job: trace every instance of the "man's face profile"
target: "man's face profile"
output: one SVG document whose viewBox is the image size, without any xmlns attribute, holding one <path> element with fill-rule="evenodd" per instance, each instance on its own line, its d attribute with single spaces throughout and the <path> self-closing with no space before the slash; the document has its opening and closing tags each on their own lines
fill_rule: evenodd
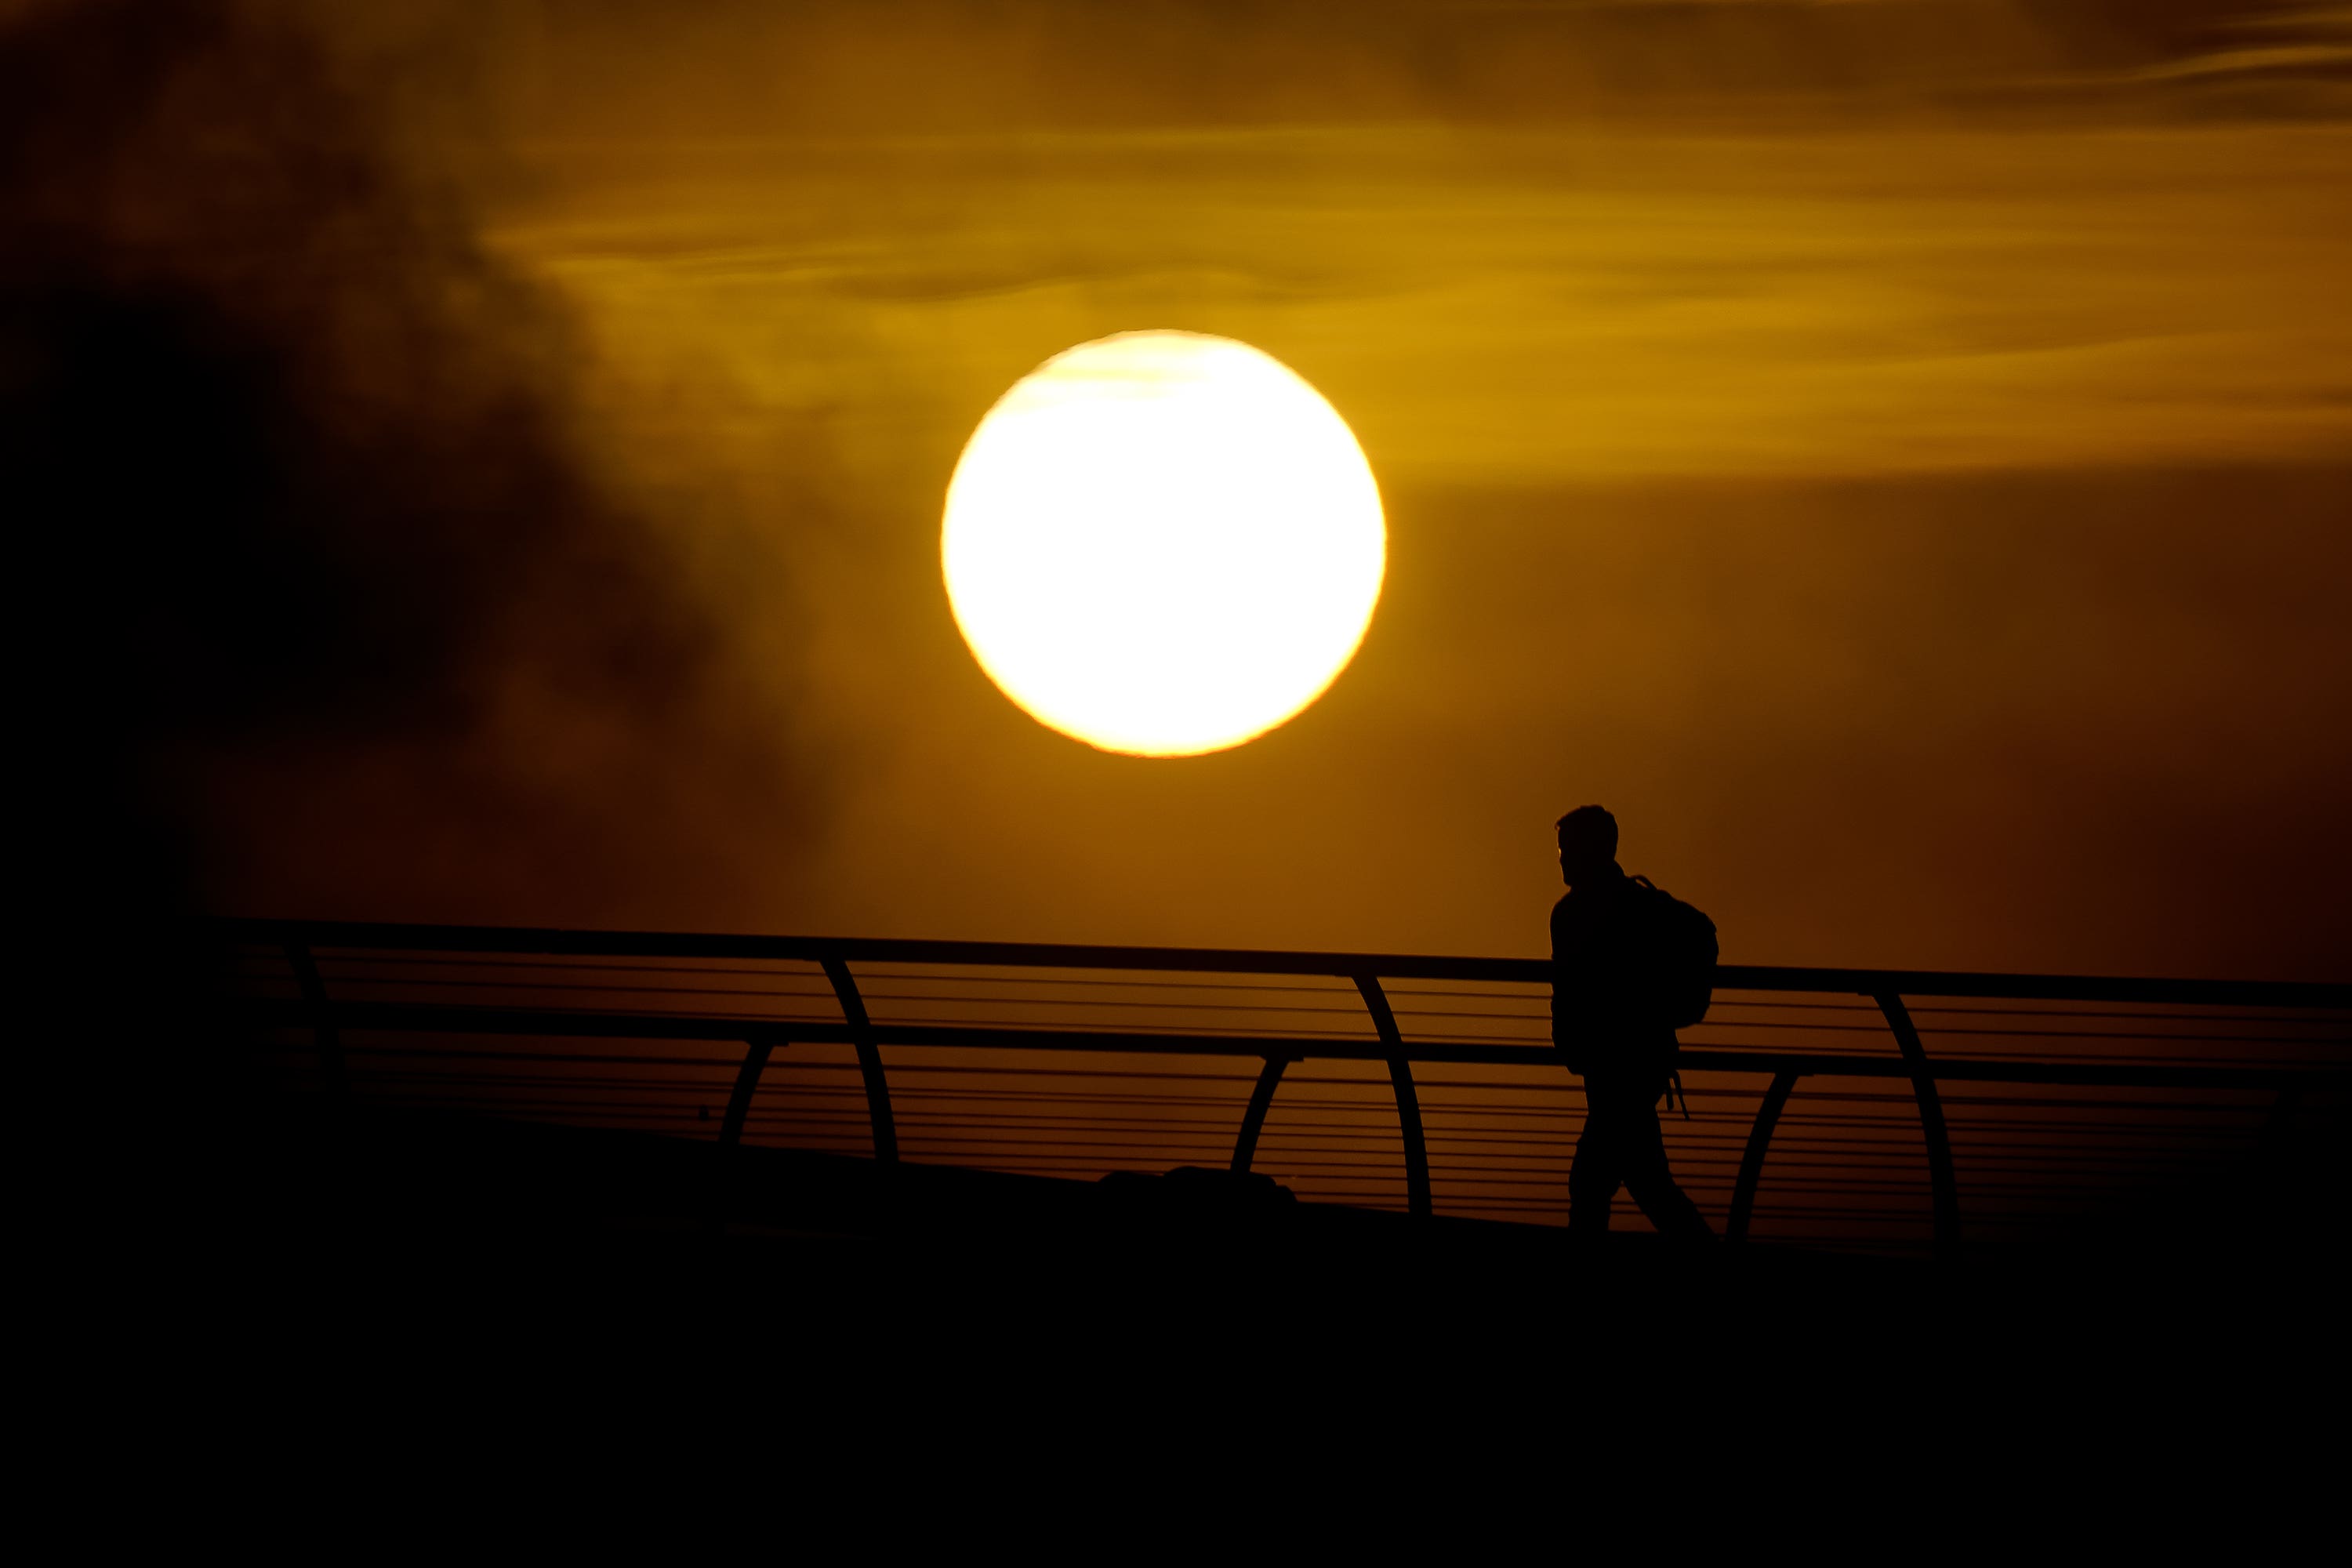
<svg viewBox="0 0 2352 1568">
<path fill-rule="evenodd" d="M 1559 857 L 1564 883 L 1572 887 L 1599 869 L 1612 858 L 1610 852 L 1591 836 L 1563 829 L 1558 836 Z"/>
</svg>

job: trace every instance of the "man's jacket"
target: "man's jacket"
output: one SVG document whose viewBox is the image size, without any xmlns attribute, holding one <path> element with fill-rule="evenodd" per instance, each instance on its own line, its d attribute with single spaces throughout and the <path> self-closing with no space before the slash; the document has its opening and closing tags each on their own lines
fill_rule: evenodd
<svg viewBox="0 0 2352 1568">
<path fill-rule="evenodd" d="M 1581 886 L 1560 898 L 1550 915 L 1553 967 L 1552 1037 L 1572 1072 L 1584 1073 L 1653 1069 L 1663 1073 L 1670 1066 L 1676 1045 L 1665 1002 L 1668 959 L 1665 933 L 1658 927 L 1655 901 L 1629 878 Z"/>
</svg>

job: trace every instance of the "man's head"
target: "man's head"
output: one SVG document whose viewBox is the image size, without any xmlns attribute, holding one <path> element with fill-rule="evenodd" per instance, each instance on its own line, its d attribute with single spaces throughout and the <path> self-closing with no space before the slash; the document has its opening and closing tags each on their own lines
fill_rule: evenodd
<svg viewBox="0 0 2352 1568">
<path fill-rule="evenodd" d="M 1576 808 L 1559 819 L 1557 826 L 1559 860 L 1564 883 L 1570 887 L 1618 873 L 1615 859 L 1618 838 L 1617 824 L 1611 813 L 1598 805 L 1589 805 Z"/>
</svg>

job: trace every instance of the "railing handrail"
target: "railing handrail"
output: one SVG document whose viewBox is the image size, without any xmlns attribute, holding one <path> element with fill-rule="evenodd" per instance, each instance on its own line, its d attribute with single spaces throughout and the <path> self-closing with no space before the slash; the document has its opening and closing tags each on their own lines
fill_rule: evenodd
<svg viewBox="0 0 2352 1568">
<path fill-rule="evenodd" d="M 916 939 L 786 936 L 236 917 L 218 917 L 207 923 L 240 940 L 324 947 L 580 956 L 869 962 L 1045 968 L 1260 973 L 1545 984 L 1552 977 L 1549 960 L 1261 949 L 1224 949 Z M 1717 989 L 2211 1005 L 2229 1005 L 2316 1008 L 2352 1008 L 2352 983 L 2100 976 L 1803 966 L 1718 964 L 1715 983 Z"/>
</svg>

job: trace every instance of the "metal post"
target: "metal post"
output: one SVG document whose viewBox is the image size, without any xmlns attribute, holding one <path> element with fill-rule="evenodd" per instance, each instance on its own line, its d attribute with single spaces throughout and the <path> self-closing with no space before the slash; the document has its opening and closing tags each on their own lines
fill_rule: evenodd
<svg viewBox="0 0 2352 1568">
<path fill-rule="evenodd" d="M 899 1155 L 887 1079 L 866 1009 L 845 961 L 828 957 L 820 962 L 853 1032 L 853 1041 L 867 1100 L 874 1158 L 880 1166 L 895 1165 Z"/>
<path fill-rule="evenodd" d="M 1756 1192 L 1769 1142 L 1780 1115 L 1800 1075 L 1792 1071 L 1781 1071 L 1773 1078 L 1759 1107 L 1742 1158 L 1725 1233 L 1726 1242 L 1735 1244 L 1745 1242 L 1749 1226 Z"/>
<path fill-rule="evenodd" d="M 1935 1081 L 1916 1031 L 1900 996 L 1891 993 L 1873 996 L 1887 1021 L 1911 1075 L 1925 1139 L 1930 1175 L 1937 1256 L 1948 1260 L 1958 1257 L 1961 1237 L 1957 1187 L 1948 1132 Z"/>
<path fill-rule="evenodd" d="M 1265 1119 L 1286 1067 L 1294 1058 L 1269 1056 L 1265 1060 L 1247 1106 L 1234 1148 L 1230 1168 L 1236 1174 L 1249 1173 Z"/>
<path fill-rule="evenodd" d="M 307 943 L 295 940 L 285 942 L 285 951 L 313 1022 L 315 1049 L 322 1086 L 330 1098 L 343 1099 L 349 1090 L 344 1054 L 323 982 Z"/>
<path fill-rule="evenodd" d="M 748 1111 L 773 1046 L 785 1042 L 782 1034 L 763 1032 L 747 1038 L 747 1051 L 731 1092 L 718 1141 L 721 1149 L 731 1149 L 739 1143 Z"/>
<path fill-rule="evenodd" d="M 1391 1050 L 1388 1064 L 1399 1114 L 1406 1170 L 1409 1212 L 1417 1216 L 1429 1216 L 1433 1211 L 1423 1131 L 1415 1087 L 1399 1027 L 1377 978 L 1368 972 L 1353 976 L 1382 1041 Z"/>
</svg>

